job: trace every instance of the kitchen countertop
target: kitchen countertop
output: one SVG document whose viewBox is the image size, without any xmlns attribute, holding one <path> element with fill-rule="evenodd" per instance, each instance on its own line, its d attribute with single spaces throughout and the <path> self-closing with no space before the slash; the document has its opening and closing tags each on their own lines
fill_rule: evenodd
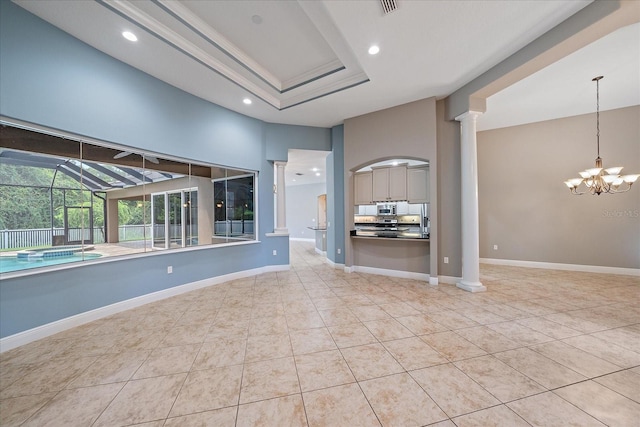
<svg viewBox="0 0 640 427">
<path fill-rule="evenodd" d="M 325 227 L 310 226 L 306 228 L 316 231 L 325 231 L 328 229 Z"/>
<path fill-rule="evenodd" d="M 423 234 L 418 232 L 404 231 L 397 232 L 393 233 L 382 231 L 373 231 L 355 230 L 351 230 L 350 235 L 354 238 L 379 239 L 383 239 L 408 240 L 412 240 L 429 241 L 429 234 Z"/>
</svg>

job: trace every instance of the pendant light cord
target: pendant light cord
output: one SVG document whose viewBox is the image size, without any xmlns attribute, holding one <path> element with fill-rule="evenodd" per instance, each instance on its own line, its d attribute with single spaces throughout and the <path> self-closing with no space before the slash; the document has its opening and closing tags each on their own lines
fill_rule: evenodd
<svg viewBox="0 0 640 427">
<path fill-rule="evenodd" d="M 597 86 L 597 101 L 596 105 L 597 109 L 596 111 L 597 125 L 597 157 L 600 158 L 599 151 L 599 145 L 600 147 L 599 140 L 600 135 L 599 122 L 599 82 L 603 77 L 604 76 L 594 77 L 593 81 L 595 81 Z"/>
</svg>

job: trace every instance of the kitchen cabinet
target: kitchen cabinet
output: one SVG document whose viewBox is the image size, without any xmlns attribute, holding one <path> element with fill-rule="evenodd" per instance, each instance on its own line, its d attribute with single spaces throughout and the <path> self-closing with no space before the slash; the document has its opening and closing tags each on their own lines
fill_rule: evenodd
<svg viewBox="0 0 640 427">
<path fill-rule="evenodd" d="M 407 200 L 407 166 L 398 166 L 396 167 L 382 167 L 373 169 L 372 173 L 373 191 L 372 189 L 373 201 L 377 202 L 398 201 L 402 201 Z"/>
<path fill-rule="evenodd" d="M 373 187 L 372 185 L 373 179 L 372 172 L 361 172 L 354 174 L 354 205 L 368 205 L 373 204 L 372 191 Z"/>
<path fill-rule="evenodd" d="M 407 198 L 410 203 L 429 203 L 429 168 L 424 166 L 417 167 L 407 167 Z"/>
</svg>

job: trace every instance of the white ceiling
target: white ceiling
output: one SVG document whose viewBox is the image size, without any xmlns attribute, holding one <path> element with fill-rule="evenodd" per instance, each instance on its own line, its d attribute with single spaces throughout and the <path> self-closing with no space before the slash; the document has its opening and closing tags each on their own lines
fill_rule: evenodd
<svg viewBox="0 0 640 427">
<path fill-rule="evenodd" d="M 204 99 L 243 114 L 269 122 L 326 127 L 342 123 L 345 119 L 428 97 L 444 98 L 588 5 L 592 0 L 472 0 L 422 1 L 398 0 L 398 10 L 385 15 L 378 0 L 262 0 L 224 1 L 204 0 L 55 0 L 13 0 L 17 4 L 90 45 L 161 80 Z M 606 75 L 601 82 L 601 110 L 640 104 L 640 24 L 619 30 L 498 93 L 487 100 L 488 111 L 478 121 L 479 130 L 483 130 L 591 112 L 595 110 L 593 76 Z M 302 168 L 323 161 L 327 153 L 312 152 L 300 158 Z M 134 44 L 120 36 L 123 30 L 133 31 L 140 39 Z M 379 44 L 381 52 L 373 57 L 366 52 L 370 44 Z M 242 103 L 246 96 L 254 101 L 250 106 Z M 288 170 L 297 167 L 290 157 Z"/>
</svg>

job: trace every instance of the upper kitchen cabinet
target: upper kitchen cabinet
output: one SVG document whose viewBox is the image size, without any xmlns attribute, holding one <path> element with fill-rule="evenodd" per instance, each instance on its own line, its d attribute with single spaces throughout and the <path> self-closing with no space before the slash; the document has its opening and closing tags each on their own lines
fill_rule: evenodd
<svg viewBox="0 0 640 427">
<path fill-rule="evenodd" d="M 429 203 L 429 166 L 409 166 L 406 171 L 407 175 L 407 199 L 409 203 Z"/>
<path fill-rule="evenodd" d="M 407 200 L 407 165 L 402 165 L 393 167 L 384 167 L 374 168 L 372 172 L 373 188 L 373 202 L 399 201 L 403 201 Z"/>
<path fill-rule="evenodd" d="M 361 172 L 354 174 L 354 205 L 369 205 L 373 204 L 373 180 L 372 171 L 366 172 Z"/>
</svg>

